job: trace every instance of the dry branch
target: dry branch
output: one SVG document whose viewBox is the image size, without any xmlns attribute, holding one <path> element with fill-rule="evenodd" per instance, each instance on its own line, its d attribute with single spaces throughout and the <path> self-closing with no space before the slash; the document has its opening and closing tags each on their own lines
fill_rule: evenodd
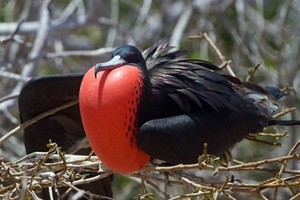
<svg viewBox="0 0 300 200">
<path fill-rule="evenodd" d="M 173 199 L 179 199 L 184 197 L 203 196 L 213 196 L 220 193 L 229 196 L 236 193 L 260 193 L 266 189 L 275 188 L 286 188 L 297 189 L 300 185 L 299 179 L 300 177 L 300 171 L 288 176 L 287 163 L 293 160 L 299 161 L 300 155 L 296 150 L 300 143 L 300 139 L 290 151 L 289 154 L 285 156 L 239 164 L 235 164 L 227 166 L 218 162 L 218 158 L 208 155 L 204 155 L 205 159 L 197 164 L 168 166 L 156 166 L 150 165 L 138 172 L 127 176 L 138 178 L 143 180 L 159 193 L 166 195 L 166 192 L 161 190 L 159 185 L 175 185 L 183 187 L 187 185 L 197 192 L 183 194 L 175 197 L 168 193 L 168 198 Z M 88 156 L 64 154 L 55 143 L 49 143 L 49 152 L 36 152 L 26 156 L 15 162 L 7 162 L 1 161 L 0 170 L 1 177 L 11 181 L 9 184 L 3 186 L 0 190 L 0 196 L 4 197 L 16 190 L 22 190 L 22 183 L 27 183 L 25 188 L 33 197 L 42 188 L 70 186 L 73 190 L 76 185 L 87 184 L 91 182 L 105 177 L 113 173 L 106 169 L 102 165 L 96 156 Z M 262 182 L 254 182 L 250 179 L 245 179 L 241 182 L 238 177 L 228 176 L 235 172 L 244 173 L 259 171 L 266 168 L 273 169 L 274 178 L 269 178 Z M 208 174 L 208 178 L 204 179 L 195 174 L 197 171 Z M 93 177 L 85 178 L 85 174 L 92 172 L 98 173 Z M 283 164 L 281 168 L 277 170 L 273 167 L 275 163 Z M 209 176 L 216 178 L 219 177 L 217 182 L 210 180 Z M 168 181 L 165 182 L 167 173 Z M 223 174 L 227 174 L 224 179 Z"/>
<path fill-rule="evenodd" d="M 192 34 L 206 30 L 210 33 L 202 33 L 190 38 L 204 38 L 206 46 L 212 49 L 221 61 L 220 68 L 226 68 L 231 75 L 235 75 L 230 66 L 250 65 L 255 67 L 249 74 L 247 81 L 251 79 L 258 67 L 257 62 L 262 61 L 259 73 L 263 74 L 268 83 L 282 85 L 294 85 L 297 90 L 299 81 L 299 61 L 297 53 L 300 41 L 297 36 L 299 32 L 299 17 L 300 7 L 296 1 L 277 1 L 277 7 L 278 13 L 266 18 L 270 11 L 266 14 L 264 9 L 268 4 L 261 0 L 252 5 L 246 1 L 220 1 L 217 6 L 213 1 L 200 5 L 197 0 L 192 1 L 186 8 L 180 1 L 163 1 L 156 5 L 155 1 L 143 1 L 142 5 L 134 1 L 105 1 L 99 6 L 97 1 L 83 1 L 79 0 L 71 1 L 56 14 L 57 5 L 50 6 L 51 0 L 41 2 L 39 15 L 30 14 L 33 1 L 23 1 L 27 4 L 22 8 L 17 4 L 10 2 L 14 7 L 15 19 L 7 18 L 3 12 L 3 19 L 9 19 L 0 23 L 0 31 L 1 39 L 2 55 L 0 76 L 11 81 L 2 85 L 4 90 L 0 100 L 0 108 L 3 113 L 1 127 L 3 133 L 15 126 L 18 121 L 14 115 L 15 100 L 23 84 L 33 75 L 40 63 L 47 67 L 54 59 L 61 58 L 61 66 L 65 67 L 65 60 L 76 56 L 73 62 L 78 62 L 77 58 L 98 56 L 113 50 L 110 46 L 115 46 L 121 43 L 135 43 L 140 46 L 148 41 L 153 43 L 160 37 L 171 35 L 173 44 L 178 44 L 183 34 Z M 151 198 L 152 194 L 171 199 L 180 199 L 202 197 L 208 199 L 216 198 L 223 195 L 230 199 L 236 199 L 238 195 L 247 194 L 257 195 L 263 199 L 269 199 L 268 192 L 272 194 L 275 200 L 282 190 L 293 199 L 299 198 L 299 169 L 291 166 L 292 162 L 299 163 L 299 156 L 298 143 L 295 138 L 285 148 L 291 147 L 287 155 L 271 156 L 267 159 L 260 159 L 244 162 L 233 160 L 226 166 L 222 164 L 218 158 L 207 154 L 203 155 L 198 163 L 192 165 L 158 166 L 149 165 L 139 172 L 129 175 L 133 180 L 140 179 L 143 190 L 139 198 Z M 0 160 L 0 198 L 8 198 L 17 199 L 25 194 L 31 199 L 39 199 L 37 195 L 42 188 L 47 188 L 55 193 L 57 188 L 65 186 L 70 188 L 62 197 L 73 191 L 89 196 L 83 191 L 78 189 L 75 185 L 86 184 L 111 174 L 101 164 L 97 157 L 63 154 L 56 145 L 51 144 L 48 152 L 37 152 L 24 157 L 17 161 Z M 254 141 L 273 145 L 273 141 L 281 138 L 285 139 L 289 135 L 296 135 L 296 130 L 282 133 L 261 133 L 248 136 Z M 2 136 L 0 140 L 1 149 L 7 158 L 10 150 L 3 145 L 9 143 L 8 138 L 20 138 L 14 134 L 32 122 L 17 127 L 6 135 Z M 74 43 L 85 34 L 97 35 L 98 31 L 102 35 L 94 40 L 87 40 L 85 36 L 83 41 L 86 46 L 79 48 Z M 223 47 L 226 42 L 220 40 L 225 35 L 234 42 L 227 53 Z M 58 39 L 63 47 L 55 52 L 52 42 Z M 171 189 L 178 186 L 183 189 L 181 195 L 173 195 Z M 296 109 L 295 108 L 290 108 L 272 117 L 277 118 Z M 261 173 L 267 176 L 258 180 L 250 175 L 254 173 Z M 34 119 L 32 123 L 51 114 L 52 110 Z M 93 177 L 85 178 L 90 171 L 99 173 Z M 236 19 L 232 20 L 233 16 L 228 17 L 228 12 L 237 14 Z M 215 38 L 219 39 L 221 46 L 216 45 Z M 162 8 L 173 8 L 171 13 Z M 122 11 L 121 7 L 126 7 L 126 12 Z M 269 139 L 257 141 L 262 137 Z M 232 62 L 225 58 L 233 58 Z M 196 23 L 196 27 L 189 26 Z M 83 31 L 90 28 L 87 33 Z M 99 46 L 93 46 L 95 42 Z M 111 6 L 109 10 L 107 5 Z M 105 44 L 109 46 L 104 48 Z"/>
</svg>

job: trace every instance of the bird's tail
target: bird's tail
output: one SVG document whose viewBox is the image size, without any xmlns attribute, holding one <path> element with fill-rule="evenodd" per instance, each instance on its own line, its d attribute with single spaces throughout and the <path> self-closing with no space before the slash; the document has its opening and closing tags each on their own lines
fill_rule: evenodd
<svg viewBox="0 0 300 200">
<path fill-rule="evenodd" d="M 287 126 L 300 125 L 300 120 L 271 120 L 269 123 L 269 125 L 276 125 Z"/>
</svg>

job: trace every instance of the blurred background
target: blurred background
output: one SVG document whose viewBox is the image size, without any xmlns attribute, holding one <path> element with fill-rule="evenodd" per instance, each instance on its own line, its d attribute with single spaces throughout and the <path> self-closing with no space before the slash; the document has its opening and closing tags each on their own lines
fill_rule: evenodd
<svg viewBox="0 0 300 200">
<path fill-rule="evenodd" d="M 217 65 L 221 65 L 222 61 L 206 40 L 199 38 L 190 39 L 189 37 L 206 32 L 227 60 L 231 61 L 230 66 L 240 79 L 245 80 L 249 69 L 261 62 L 261 65 L 251 80 L 262 85 L 271 85 L 280 87 L 291 86 L 296 90 L 296 95 L 292 94 L 279 102 L 283 109 L 290 107 L 298 107 L 298 111 L 287 114 L 284 118 L 291 119 L 300 119 L 299 110 L 300 76 L 299 72 L 300 58 L 299 54 L 300 42 L 300 1 L 292 0 L 287 1 L 273 0 L 169 0 L 162 1 L 155 0 L 68 0 L 0 0 L 0 135 L 2 136 L 19 124 L 17 101 L 17 97 L 22 87 L 30 78 L 44 75 L 85 72 L 88 68 L 100 61 L 106 61 L 110 56 L 112 49 L 122 44 L 132 44 L 142 50 L 150 46 L 162 38 L 169 37 L 171 45 L 179 48 L 188 50 L 190 57 L 211 61 Z M 282 132 L 288 130 L 288 138 L 284 138 L 279 141 L 266 137 L 265 140 L 282 143 L 282 147 L 276 147 L 247 140 L 243 140 L 233 151 L 233 157 L 244 162 L 286 155 L 299 138 L 299 129 L 285 129 L 267 130 L 273 132 Z M 0 146 L 1 156 L 6 161 L 14 161 L 24 156 L 25 152 L 21 133 L 12 136 Z M 116 176 L 114 182 L 115 199 L 126 199 L 136 197 L 140 192 L 139 182 L 123 176 Z M 251 177 L 255 183 L 275 174 L 263 174 L 249 173 L 239 178 Z M 300 167 L 297 162 L 289 162 L 290 168 L 296 170 Z M 287 190 L 282 190 L 280 195 L 288 197 L 292 194 Z"/>
</svg>

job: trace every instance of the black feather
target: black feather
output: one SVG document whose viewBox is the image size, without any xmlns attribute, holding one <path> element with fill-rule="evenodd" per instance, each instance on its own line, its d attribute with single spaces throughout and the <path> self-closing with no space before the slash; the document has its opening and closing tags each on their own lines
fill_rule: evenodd
<svg viewBox="0 0 300 200">
<path fill-rule="evenodd" d="M 263 88 L 255 84 L 247 82 L 243 82 L 237 78 L 227 75 L 222 74 L 219 68 L 211 63 L 206 61 L 186 58 L 186 51 L 174 50 L 167 46 L 168 41 L 164 40 L 161 44 L 157 43 L 144 54 L 147 67 L 147 71 L 146 75 L 149 79 L 150 84 L 146 88 L 145 100 L 141 102 L 139 113 L 139 123 L 140 129 L 137 137 L 139 147 L 144 151 L 155 158 L 161 159 L 173 164 L 197 162 L 197 158 L 202 152 L 204 142 L 208 144 L 208 152 L 213 154 L 220 155 L 230 147 L 250 133 L 256 133 L 262 131 L 265 126 L 272 125 L 291 125 L 300 124 L 300 121 L 278 121 L 272 120 L 272 116 L 277 107 L 272 101 L 274 95 Z"/>
</svg>

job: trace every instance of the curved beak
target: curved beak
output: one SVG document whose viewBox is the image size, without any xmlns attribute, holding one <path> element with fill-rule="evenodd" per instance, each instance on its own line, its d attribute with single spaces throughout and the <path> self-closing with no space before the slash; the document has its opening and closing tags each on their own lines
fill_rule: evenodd
<svg viewBox="0 0 300 200">
<path fill-rule="evenodd" d="M 113 57 L 110 61 L 102 63 L 98 63 L 95 65 L 95 69 L 94 74 L 95 74 L 95 78 L 97 78 L 97 73 L 104 70 L 111 70 L 113 69 L 121 66 L 127 64 L 127 62 L 118 55 L 117 55 Z"/>
</svg>

